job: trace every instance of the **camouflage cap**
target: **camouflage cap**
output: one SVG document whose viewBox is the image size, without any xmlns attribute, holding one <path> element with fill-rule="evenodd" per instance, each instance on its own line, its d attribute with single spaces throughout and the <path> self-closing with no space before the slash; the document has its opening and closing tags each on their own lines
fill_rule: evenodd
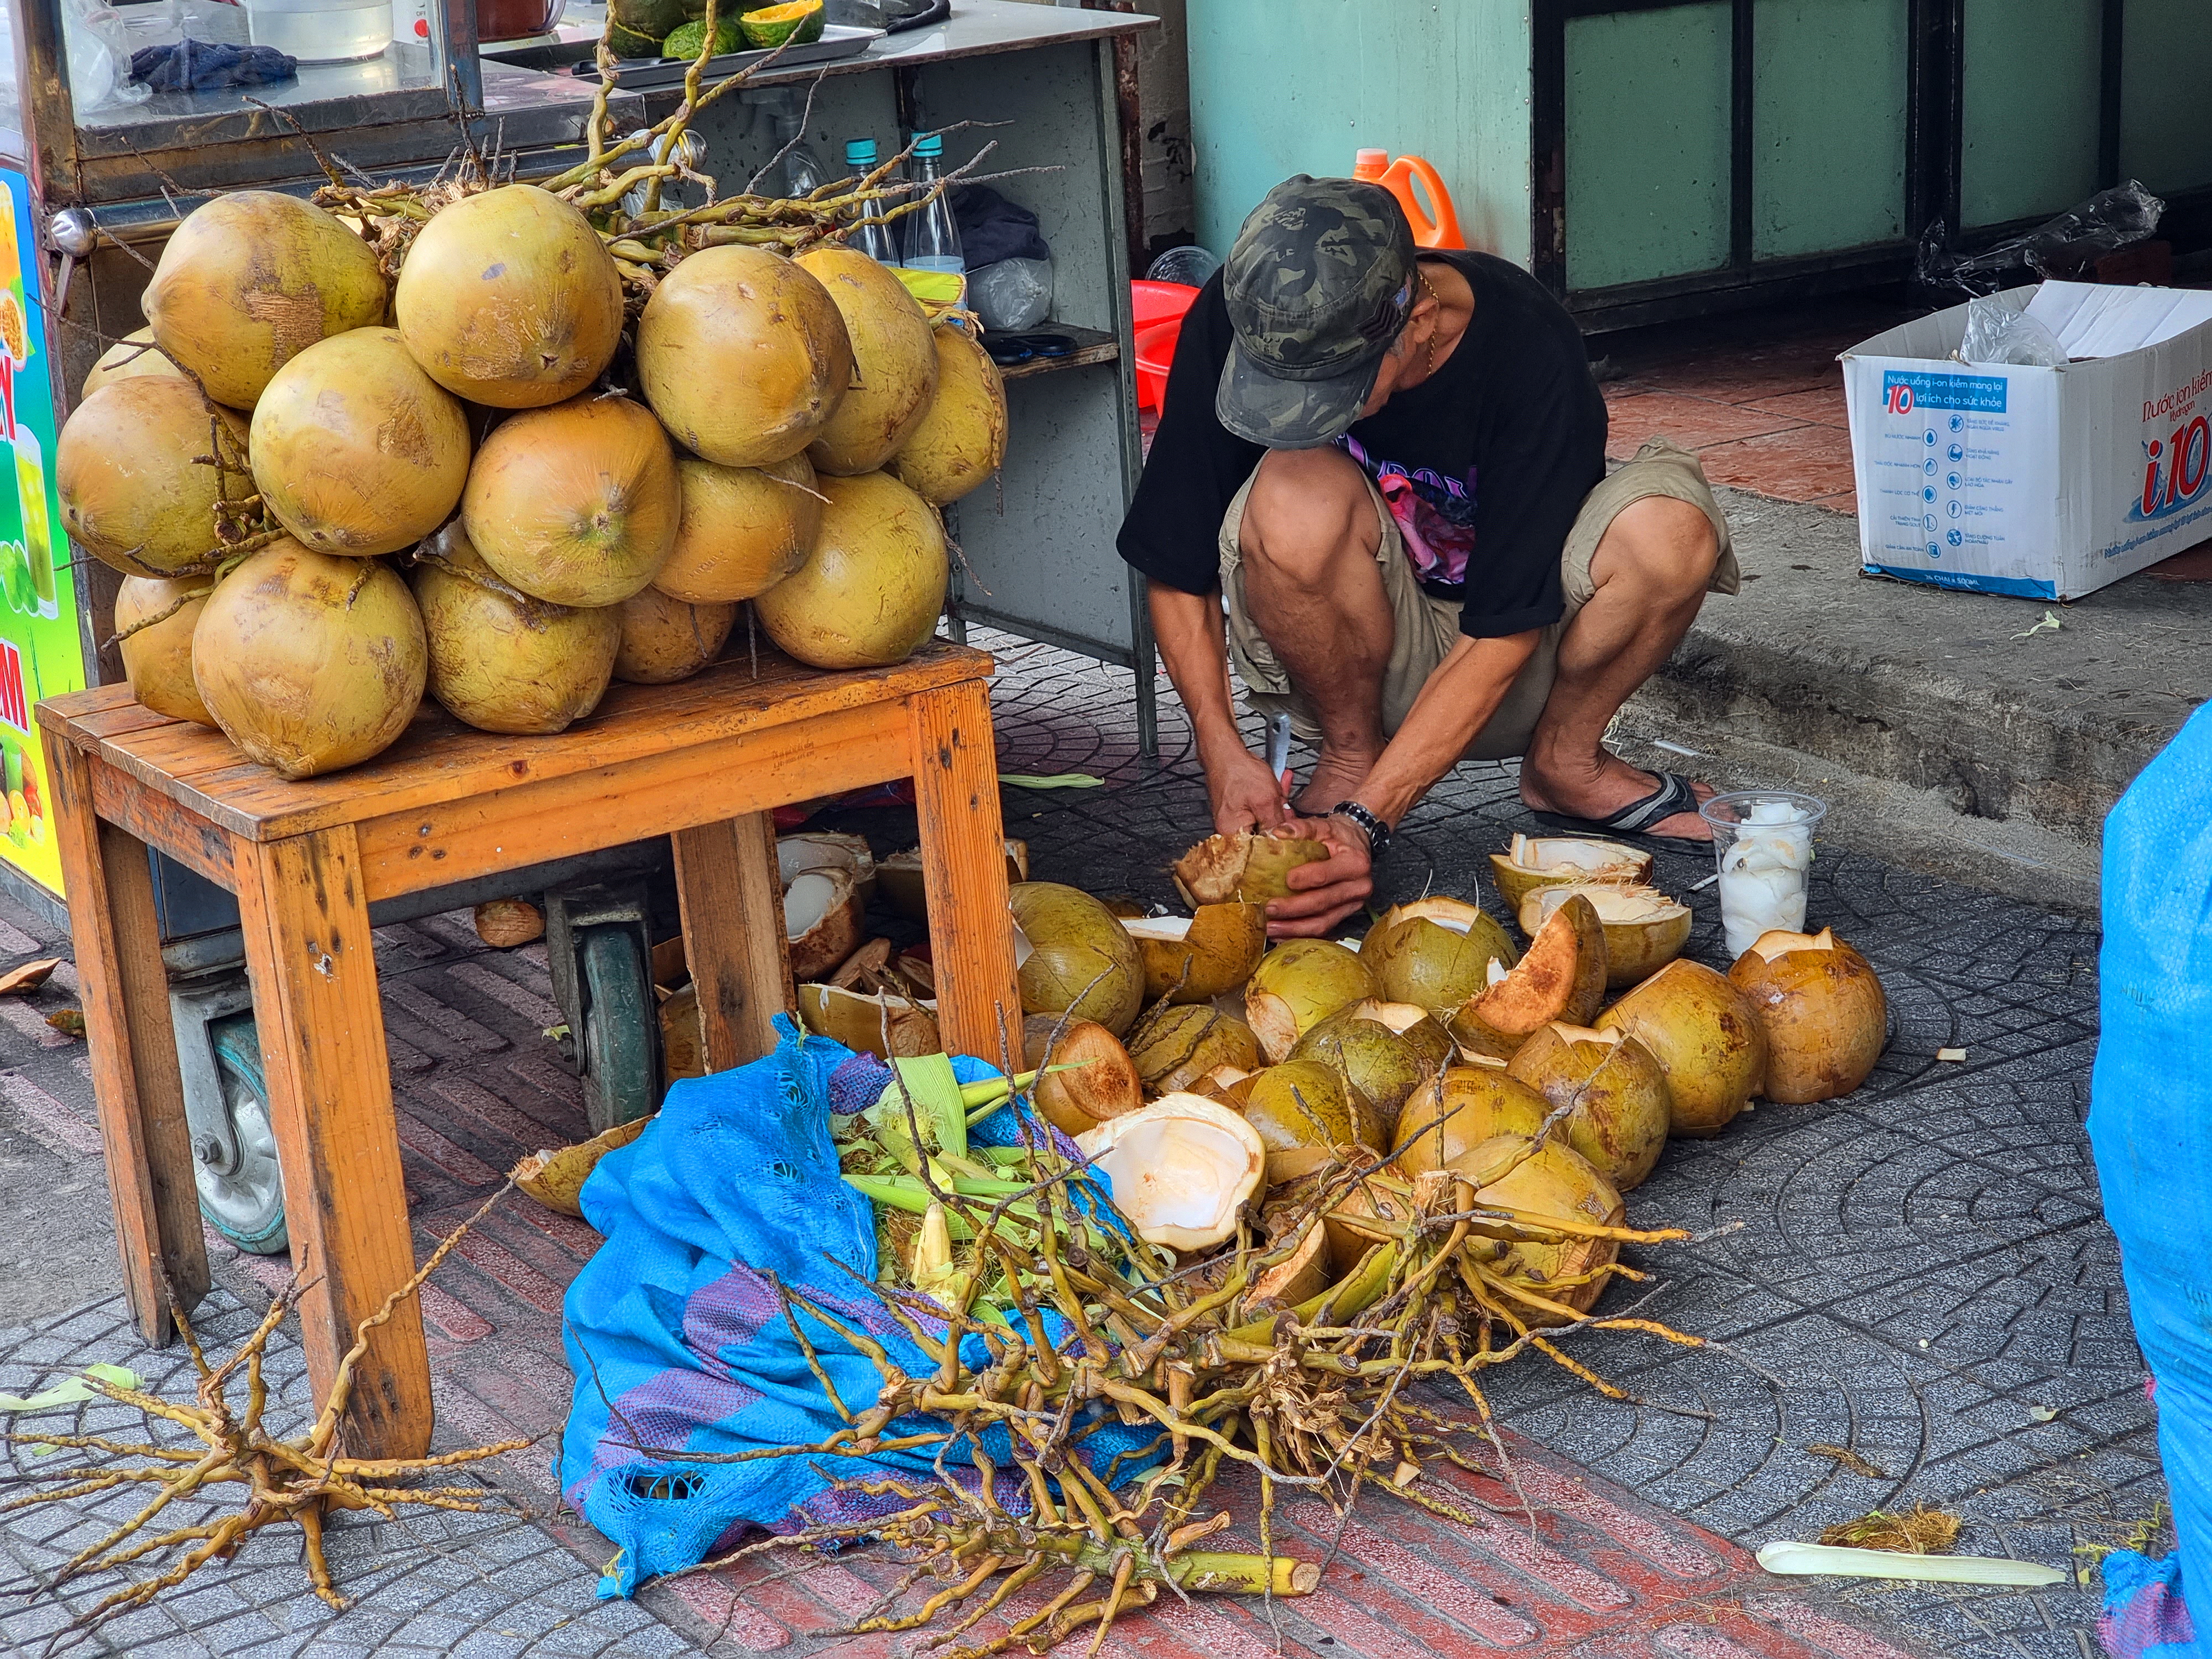
<svg viewBox="0 0 2212 1659">
<path fill-rule="evenodd" d="M 1276 185 L 1243 224 L 1223 272 L 1224 295 L 1235 337 L 1217 392 L 1217 415 L 1239 437 L 1274 448 L 1314 447 L 1330 442 L 1356 420 L 1375 383 L 1382 358 L 1410 314 L 1416 290 L 1415 245 L 1405 214 L 1391 193 L 1372 183 L 1299 174 Z"/>
</svg>

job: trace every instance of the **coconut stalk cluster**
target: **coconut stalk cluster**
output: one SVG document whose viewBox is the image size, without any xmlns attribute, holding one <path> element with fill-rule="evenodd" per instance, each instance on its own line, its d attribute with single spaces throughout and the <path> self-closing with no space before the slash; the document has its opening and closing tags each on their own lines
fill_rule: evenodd
<svg viewBox="0 0 2212 1659">
<path fill-rule="evenodd" d="M 678 111 L 649 134 L 615 142 L 601 100 L 585 162 L 544 183 L 507 183 L 479 158 L 435 187 L 368 189 L 332 175 L 315 203 L 257 190 L 217 197 L 185 218 L 165 248 L 143 301 L 148 326 L 102 356 L 61 434 L 55 468 L 65 526 L 80 550 L 124 574 L 117 630 L 133 693 L 156 713 L 217 727 L 248 757 L 295 779 L 359 763 L 394 742 L 428 696 L 466 724 L 499 733 L 555 733 L 592 713 L 612 681 L 664 684 L 693 674 L 722 653 L 743 607 L 786 654 L 823 671 L 901 662 L 935 631 L 949 568 L 941 508 L 995 472 L 1007 441 L 1004 386 L 988 354 L 957 316 L 933 322 L 894 274 L 840 240 L 858 210 L 895 216 L 886 167 L 800 202 L 717 196 L 705 174 L 644 154 L 690 155 L 689 119 L 742 76 L 700 89 L 702 54 Z M 661 207 L 661 187 L 681 181 L 702 204 Z"/>
</svg>

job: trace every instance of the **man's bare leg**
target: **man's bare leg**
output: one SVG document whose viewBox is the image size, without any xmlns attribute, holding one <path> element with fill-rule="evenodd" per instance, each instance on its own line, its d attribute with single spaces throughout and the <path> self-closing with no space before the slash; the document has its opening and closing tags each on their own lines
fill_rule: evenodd
<svg viewBox="0 0 2212 1659">
<path fill-rule="evenodd" d="M 1246 608 L 1252 620 L 1313 707 L 1322 733 L 1322 756 L 1296 803 L 1302 814 L 1322 815 L 1355 791 L 1383 749 L 1382 684 L 1395 640 L 1395 622 L 1376 561 L 1380 527 L 1364 476 L 1353 462 L 1334 448 L 1271 451 L 1262 459 L 1239 532 Z"/>
<path fill-rule="evenodd" d="M 1659 781 L 1605 750 L 1601 740 L 1615 712 L 1668 658 L 1698 613 L 1718 556 L 1718 539 L 1708 517 L 1696 507 L 1672 497 L 1651 496 L 1635 501 L 1615 518 L 1599 544 L 1591 566 L 1595 592 L 1561 636 L 1555 682 L 1522 764 L 1520 793 L 1533 808 L 1601 819 L 1651 793 Z M 1681 811 L 1650 826 L 1649 834 L 1708 840 L 1711 832 L 1697 813 Z M 1712 792 L 1700 783 L 1699 799 Z"/>
</svg>

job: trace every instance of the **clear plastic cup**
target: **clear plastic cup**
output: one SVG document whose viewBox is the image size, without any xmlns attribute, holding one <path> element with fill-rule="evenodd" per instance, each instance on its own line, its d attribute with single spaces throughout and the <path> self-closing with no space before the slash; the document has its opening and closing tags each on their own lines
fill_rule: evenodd
<svg viewBox="0 0 2212 1659">
<path fill-rule="evenodd" d="M 1732 957 L 1741 955 L 1764 933 L 1773 929 L 1804 932 L 1807 890 L 1815 836 L 1827 811 L 1826 802 L 1788 790 L 1747 790 L 1716 795 L 1699 808 L 1713 834 L 1718 872 L 1718 886 L 1727 950 Z"/>
</svg>

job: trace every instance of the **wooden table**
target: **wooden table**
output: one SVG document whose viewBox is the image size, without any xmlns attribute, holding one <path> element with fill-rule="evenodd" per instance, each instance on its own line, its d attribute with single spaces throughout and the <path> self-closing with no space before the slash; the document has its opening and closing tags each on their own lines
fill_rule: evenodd
<svg viewBox="0 0 2212 1659">
<path fill-rule="evenodd" d="M 893 669 L 820 674 L 766 650 L 671 686 L 615 685 L 594 715 L 555 737 L 494 736 L 460 726 L 430 704 L 394 747 L 371 763 L 328 776 L 289 783 L 243 758 L 216 732 L 152 714 L 112 685 L 39 705 L 125 1285 L 138 1327 L 157 1346 L 171 1338 L 170 1297 L 189 1310 L 210 1283 L 146 848 L 163 852 L 237 894 L 283 1180 L 310 1376 L 320 1399 L 359 1322 L 410 1275 L 414 1261 L 368 908 L 374 901 L 662 834 L 672 836 L 687 956 L 696 981 L 709 1070 L 742 1064 L 773 1046 L 770 1018 L 792 999 L 769 808 L 911 775 L 915 779 L 942 1031 L 949 1049 L 995 1059 L 1021 1042 L 984 653 L 936 642 Z M 410 1301 L 377 1330 L 355 1380 L 346 1443 L 355 1456 L 417 1456 L 428 1449 L 434 1416 L 420 1313 Z"/>
</svg>

